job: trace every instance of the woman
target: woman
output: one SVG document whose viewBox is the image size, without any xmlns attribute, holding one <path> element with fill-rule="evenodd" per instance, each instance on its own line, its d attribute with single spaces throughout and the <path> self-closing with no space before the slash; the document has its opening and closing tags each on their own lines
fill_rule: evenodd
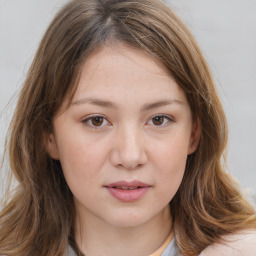
<svg viewBox="0 0 256 256">
<path fill-rule="evenodd" d="M 55 17 L 42 40 L 22 89 L 10 129 L 9 148 L 10 167 L 18 182 L 16 192 L 5 206 L 0 216 L 0 254 L 7 255 L 174 255 L 236 255 L 253 255 L 256 238 L 256 222 L 255 211 L 243 197 L 231 177 L 225 173 L 221 164 L 221 158 L 227 142 L 227 128 L 225 116 L 206 63 L 193 37 L 176 15 L 161 1 L 130 0 L 126 1 L 108 0 L 103 1 L 75 0 L 66 4 Z"/>
</svg>

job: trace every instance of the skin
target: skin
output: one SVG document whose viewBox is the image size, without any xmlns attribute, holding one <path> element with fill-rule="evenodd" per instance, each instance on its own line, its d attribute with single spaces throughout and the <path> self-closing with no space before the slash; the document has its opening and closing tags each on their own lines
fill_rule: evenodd
<svg viewBox="0 0 256 256">
<path fill-rule="evenodd" d="M 166 71 L 146 53 L 122 44 L 112 46 L 106 45 L 94 51 L 85 61 L 81 69 L 81 77 L 71 107 L 65 109 L 68 100 L 64 101 L 53 121 L 54 132 L 48 135 L 47 142 L 47 148 L 52 158 L 60 160 L 67 183 L 74 196 L 74 200 L 77 213 L 76 224 L 76 241 L 81 251 L 87 255 L 149 255 L 160 247 L 172 230 L 172 220 L 169 203 L 177 191 L 183 178 L 187 156 L 195 151 L 199 138 L 199 128 L 192 120 L 190 108 L 183 91 Z M 112 195 L 105 186 L 109 184 L 119 181 L 131 181 L 138 180 L 151 186 L 140 199 L 130 202 L 123 202 Z"/>
</svg>

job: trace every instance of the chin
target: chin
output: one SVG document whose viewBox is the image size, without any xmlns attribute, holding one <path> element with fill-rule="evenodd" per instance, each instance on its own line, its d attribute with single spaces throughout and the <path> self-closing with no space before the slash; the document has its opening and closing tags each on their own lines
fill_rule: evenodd
<svg viewBox="0 0 256 256">
<path fill-rule="evenodd" d="M 116 227 L 119 228 L 133 228 L 138 227 L 144 224 L 154 217 L 152 216 L 146 215 L 142 213 L 140 214 L 139 215 L 139 211 L 134 212 L 126 212 L 124 211 L 123 213 L 119 212 L 118 214 L 115 214 L 108 219 L 108 221 L 111 225 Z"/>
</svg>

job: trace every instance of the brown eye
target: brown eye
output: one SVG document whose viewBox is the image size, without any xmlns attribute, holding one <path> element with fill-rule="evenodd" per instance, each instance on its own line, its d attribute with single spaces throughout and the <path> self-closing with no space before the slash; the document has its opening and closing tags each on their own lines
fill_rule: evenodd
<svg viewBox="0 0 256 256">
<path fill-rule="evenodd" d="M 110 124 L 107 119 L 103 116 L 92 116 L 87 118 L 82 121 L 86 126 L 93 128 L 100 128 L 106 126 Z"/>
<path fill-rule="evenodd" d="M 95 116 L 97 117 L 92 117 L 91 120 L 92 125 L 95 126 L 101 126 L 103 124 L 104 120 L 104 118 L 99 116 Z"/>
<path fill-rule="evenodd" d="M 152 119 L 153 124 L 159 126 L 163 124 L 165 120 L 165 117 L 163 116 L 156 116 L 153 118 Z"/>
<path fill-rule="evenodd" d="M 150 125 L 163 127 L 167 125 L 168 125 L 168 123 L 174 122 L 172 118 L 168 115 L 157 115 L 153 117 L 148 121 L 149 126 Z"/>
</svg>

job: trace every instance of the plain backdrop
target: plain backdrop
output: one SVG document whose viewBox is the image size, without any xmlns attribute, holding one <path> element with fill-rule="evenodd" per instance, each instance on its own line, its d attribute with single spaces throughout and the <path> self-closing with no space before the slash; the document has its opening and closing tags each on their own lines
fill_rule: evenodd
<svg viewBox="0 0 256 256">
<path fill-rule="evenodd" d="M 227 117 L 229 125 L 228 171 L 239 181 L 244 189 L 249 189 L 252 193 L 256 193 L 256 14 L 256 0 L 250 0 L 174 0 L 169 0 L 168 3 L 189 27 L 196 38 L 212 70 L 219 94 L 220 94 Z M 16 102 L 17 96 L 39 42 L 50 21 L 56 12 L 66 1 L 62 0 L 0 0 L 0 158 L 2 155 L 6 131 Z M 0 174 L 0 198 L 5 188 L 5 170 L 3 167 Z"/>
</svg>

